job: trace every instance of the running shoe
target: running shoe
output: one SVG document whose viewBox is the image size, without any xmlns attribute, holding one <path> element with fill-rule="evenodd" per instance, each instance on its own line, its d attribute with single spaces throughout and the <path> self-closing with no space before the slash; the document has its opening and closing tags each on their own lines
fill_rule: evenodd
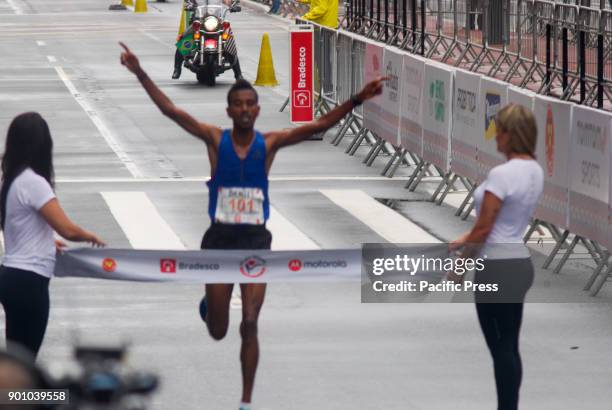
<svg viewBox="0 0 612 410">
<path fill-rule="evenodd" d="M 207 300 L 206 296 L 204 296 L 201 301 L 199 307 L 199 313 L 202 320 L 202 321 L 206 322 L 207 312 Z"/>
</svg>

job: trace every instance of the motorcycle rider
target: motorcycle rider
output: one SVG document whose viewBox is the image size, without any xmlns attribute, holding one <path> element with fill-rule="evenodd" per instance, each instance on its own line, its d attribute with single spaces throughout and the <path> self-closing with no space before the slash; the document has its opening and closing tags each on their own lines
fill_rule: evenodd
<svg viewBox="0 0 612 410">
<path fill-rule="evenodd" d="M 234 72 L 235 79 L 238 80 L 243 78 L 237 53 L 237 49 L 233 34 L 230 28 L 230 36 L 225 45 L 225 51 Z M 175 52 L 174 65 L 174 71 L 172 75 L 172 79 L 176 79 L 180 78 L 184 58 L 180 51 L 178 45 Z M 191 15 L 188 23 L 190 23 L 193 17 L 193 13 L 198 6 L 197 0 L 184 0 L 185 11 Z M 231 8 L 237 5 L 231 0 L 223 0 L 225 5 Z M 181 34 L 181 38 L 191 31 L 190 27 Z"/>
</svg>

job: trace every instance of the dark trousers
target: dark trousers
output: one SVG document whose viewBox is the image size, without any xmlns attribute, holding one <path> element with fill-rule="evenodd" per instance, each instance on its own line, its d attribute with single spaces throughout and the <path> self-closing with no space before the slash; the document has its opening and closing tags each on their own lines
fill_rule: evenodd
<svg viewBox="0 0 612 410">
<path fill-rule="evenodd" d="M 50 304 L 49 297 L 49 279 L 33 272 L 4 266 L 0 266 L 0 302 L 4 308 L 6 320 L 6 338 L 9 349 L 12 343 L 27 349 L 36 357 L 41 346 L 45 333 L 48 321 Z"/>
<path fill-rule="evenodd" d="M 519 339 L 523 313 L 523 304 L 525 296 L 533 281 L 533 266 L 529 259 L 507 259 L 505 260 L 490 260 L 485 262 L 485 270 L 476 274 L 475 281 L 479 283 L 498 283 L 501 289 L 507 291 L 499 298 L 512 303 L 495 303 L 490 295 L 483 295 L 476 293 L 476 308 L 480 325 L 493 360 L 498 402 L 498 410 L 518 410 L 519 393 L 522 377 L 522 364 L 519 349 Z"/>
<path fill-rule="evenodd" d="M 213 223 L 204 234 L 201 244 L 201 249 L 241 250 L 242 249 L 254 250 L 271 248 L 272 236 L 264 225 L 233 225 Z"/>
</svg>

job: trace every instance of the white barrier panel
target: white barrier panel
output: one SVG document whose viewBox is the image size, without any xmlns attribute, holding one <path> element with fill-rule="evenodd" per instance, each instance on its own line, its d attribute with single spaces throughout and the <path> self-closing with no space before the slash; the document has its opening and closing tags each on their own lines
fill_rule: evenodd
<svg viewBox="0 0 612 410">
<path fill-rule="evenodd" d="M 378 136 L 396 147 L 399 145 L 399 122 L 401 97 L 400 78 L 402 78 L 403 54 L 401 50 L 391 47 L 386 47 L 384 51 L 382 75 L 389 77 L 384 85 L 381 97 L 380 114 L 378 128 Z"/>
<path fill-rule="evenodd" d="M 512 85 L 508 87 L 508 104 L 516 104 L 521 105 L 527 108 L 533 112 L 534 108 L 534 99 L 537 94 L 529 90 L 522 89 L 518 87 Z"/>
<path fill-rule="evenodd" d="M 573 128 L 570 152 L 570 170 L 569 229 L 577 234 L 602 243 L 608 243 L 608 214 L 609 188 L 610 132 L 612 124 L 612 114 L 582 106 L 575 106 L 573 110 Z"/>
<path fill-rule="evenodd" d="M 441 168 L 444 172 L 448 172 L 450 160 L 449 154 L 450 146 L 450 138 L 452 122 L 452 97 L 454 70 L 443 67 L 437 64 L 426 63 L 425 68 L 425 77 L 423 117 L 423 160 Z"/>
<path fill-rule="evenodd" d="M 479 131 L 481 130 L 480 111 L 481 113 L 479 94 L 481 75 L 463 70 L 457 69 L 455 73 L 454 90 L 453 125 L 451 160 L 451 169 L 454 173 L 472 180 L 476 180 L 478 176 L 477 147 Z"/>
<path fill-rule="evenodd" d="M 572 123 L 572 112 L 573 104 L 542 96 L 536 96 L 534 106 L 534 113 L 538 127 L 538 140 L 536 146 L 536 157 L 544 172 L 544 190 L 534 214 L 536 218 L 549 222 L 563 229 L 568 228 L 568 209 L 569 177 L 568 168 Z"/>
<path fill-rule="evenodd" d="M 608 250 L 612 250 L 612 176 L 609 175 L 609 181 L 608 189 L 609 187 L 608 216 L 608 240 L 605 245 Z M 609 162 L 612 161 L 612 142 L 610 142 L 608 152 L 609 158 Z M 612 168 L 611 166 L 609 172 L 612 172 Z"/>
<path fill-rule="evenodd" d="M 57 258 L 55 275 L 61 277 L 82 277 L 102 279 L 155 282 L 198 283 L 241 283 L 292 282 L 325 282 L 360 281 L 362 249 L 338 250 L 291 251 L 239 251 L 217 250 L 195 251 L 178 251 L 80 248 L 65 252 Z"/>
<path fill-rule="evenodd" d="M 404 57 L 402 79 L 400 126 L 400 146 L 417 156 L 422 157 L 423 143 L 422 114 L 423 108 L 423 95 L 425 72 L 425 60 L 413 55 L 405 54 Z"/>
<path fill-rule="evenodd" d="M 480 103 L 482 108 L 481 117 L 481 130 L 479 134 L 478 152 L 479 172 L 479 177 L 477 182 L 481 182 L 487 177 L 490 170 L 505 161 L 503 155 L 497 152 L 495 120 L 497 114 L 507 103 L 507 92 L 508 84 L 482 76 L 480 88 Z"/>
<path fill-rule="evenodd" d="M 384 49 L 379 44 L 369 41 L 365 41 L 365 50 L 364 85 L 380 76 L 383 70 Z M 382 96 L 377 96 L 363 103 L 364 126 L 377 135 L 382 131 L 379 127 L 380 121 L 379 121 L 381 101 Z"/>
</svg>

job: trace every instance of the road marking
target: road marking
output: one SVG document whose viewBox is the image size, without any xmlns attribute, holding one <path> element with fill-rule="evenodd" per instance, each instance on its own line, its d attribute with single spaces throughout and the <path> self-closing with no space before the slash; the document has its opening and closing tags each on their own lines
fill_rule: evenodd
<svg viewBox="0 0 612 410">
<path fill-rule="evenodd" d="M 43 41 L 37 40 L 36 42 L 38 46 L 42 47 L 46 46 L 46 43 Z"/>
<path fill-rule="evenodd" d="M 154 205 L 149 198 L 144 192 L 100 192 L 106 202 L 113 216 L 121 228 L 134 249 L 151 249 L 184 250 L 185 246 L 168 224 L 161 216 Z"/>
<path fill-rule="evenodd" d="M 440 241 L 402 215 L 377 201 L 361 190 L 320 190 L 320 192 L 330 199 L 334 203 L 343 208 L 369 227 L 379 235 L 391 243 L 440 243 Z"/>
<path fill-rule="evenodd" d="M 142 178 L 143 175 L 136 165 L 126 152 L 123 149 L 112 132 L 108 128 L 90 104 L 76 88 L 62 68 L 63 67 L 55 66 L 54 68 L 66 86 L 73 97 L 82 108 L 96 127 L 109 146 L 132 175 L 134 178 Z"/>
<path fill-rule="evenodd" d="M 206 182 L 211 178 L 208 176 L 201 176 L 197 177 L 169 178 L 76 178 L 56 178 L 56 183 L 160 183 L 183 182 Z M 405 181 L 411 177 L 395 177 L 391 179 L 387 177 L 365 176 L 298 176 L 280 177 L 268 177 L 269 181 L 273 182 L 328 181 Z M 439 177 L 424 177 L 422 181 L 435 180 L 439 180 Z"/>
<path fill-rule="evenodd" d="M 14 13 L 18 15 L 22 15 L 23 14 L 23 10 L 19 7 L 16 1 L 12 0 L 6 0 L 9 6 L 13 9 Z"/>
<path fill-rule="evenodd" d="M 275 209 L 274 207 L 270 206 L 270 218 L 267 222 L 267 226 L 272 234 L 272 250 L 316 250 L 321 248 L 318 245 Z"/>
<path fill-rule="evenodd" d="M 47 56 L 47 60 L 48 59 L 50 63 L 56 63 L 57 61 L 57 59 L 53 56 Z"/>
<path fill-rule="evenodd" d="M 153 34 L 152 34 L 147 31 L 149 29 L 140 29 L 139 32 L 145 36 L 148 37 L 156 42 L 165 46 L 169 48 L 175 49 L 176 48 L 175 44 L 164 41 L 158 37 Z"/>
</svg>

